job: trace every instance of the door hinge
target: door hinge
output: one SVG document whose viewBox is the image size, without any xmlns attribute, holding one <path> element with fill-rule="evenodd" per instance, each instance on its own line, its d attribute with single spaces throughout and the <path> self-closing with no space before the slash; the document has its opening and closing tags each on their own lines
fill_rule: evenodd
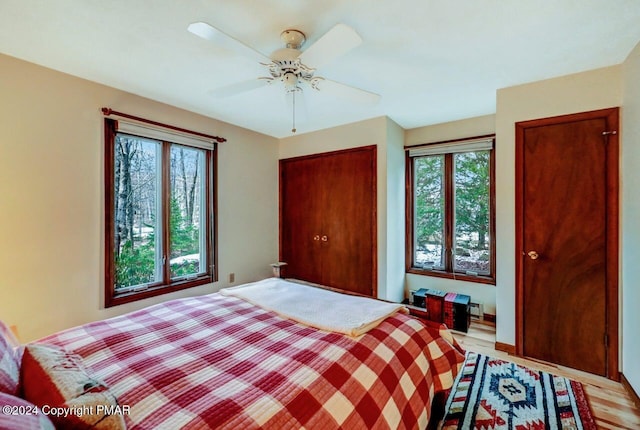
<svg viewBox="0 0 640 430">
<path fill-rule="evenodd" d="M 604 337 L 604 344 L 607 349 L 609 346 L 609 338 L 608 334 L 605 334 Z"/>
</svg>

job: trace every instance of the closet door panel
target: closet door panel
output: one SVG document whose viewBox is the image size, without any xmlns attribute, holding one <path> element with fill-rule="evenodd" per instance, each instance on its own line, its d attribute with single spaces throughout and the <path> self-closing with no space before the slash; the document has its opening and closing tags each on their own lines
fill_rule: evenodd
<svg viewBox="0 0 640 430">
<path fill-rule="evenodd" d="M 320 164 L 314 159 L 305 159 L 294 162 L 286 162 L 281 164 L 281 193 L 280 197 L 281 213 L 280 227 L 281 237 L 281 260 L 287 262 L 285 270 L 286 276 L 311 282 L 322 283 L 323 270 L 321 242 L 322 228 L 321 210 L 322 206 L 320 187 L 318 177 L 321 173 Z"/>
<path fill-rule="evenodd" d="M 374 223 L 376 202 L 375 183 L 375 150 L 362 149 L 327 157 L 324 193 L 323 225 L 327 240 L 321 244 L 328 251 L 324 255 L 324 277 L 326 285 L 367 295 L 374 295 L 375 242 L 376 232 Z"/>
<path fill-rule="evenodd" d="M 372 146 L 284 160 L 280 160 L 280 259 L 288 264 L 285 270 L 286 276 L 367 295 L 376 295 L 376 235 L 376 147 Z"/>
</svg>

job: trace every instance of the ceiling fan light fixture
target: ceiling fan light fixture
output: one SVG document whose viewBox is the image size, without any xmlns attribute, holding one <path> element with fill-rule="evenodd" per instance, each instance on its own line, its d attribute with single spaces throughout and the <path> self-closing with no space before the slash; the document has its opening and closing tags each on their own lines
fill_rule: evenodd
<svg viewBox="0 0 640 430">
<path fill-rule="evenodd" d="M 297 88 L 298 81 L 298 77 L 292 72 L 286 72 L 282 77 L 282 81 L 287 91 L 295 91 Z"/>
</svg>

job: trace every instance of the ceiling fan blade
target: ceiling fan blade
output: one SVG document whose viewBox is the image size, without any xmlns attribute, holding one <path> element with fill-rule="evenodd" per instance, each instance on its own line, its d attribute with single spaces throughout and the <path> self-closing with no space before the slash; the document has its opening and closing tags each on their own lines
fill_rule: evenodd
<svg viewBox="0 0 640 430">
<path fill-rule="evenodd" d="M 269 63 L 271 62 L 270 58 L 266 56 L 218 29 L 204 22 L 196 22 L 188 25 L 188 31 L 206 40 L 210 41 L 223 48 L 230 50 L 259 62 L 264 63 Z"/>
<path fill-rule="evenodd" d="M 317 84 L 317 87 L 321 92 L 333 95 L 344 100 L 364 104 L 374 104 L 378 103 L 381 97 L 379 94 L 374 93 L 351 86 L 327 79 L 324 79 Z"/>
<path fill-rule="evenodd" d="M 316 69 L 324 65 L 329 63 L 362 43 L 362 38 L 358 35 L 354 29 L 344 24 L 340 23 L 332 28 L 313 44 L 302 53 L 299 58 L 303 64 Z"/>
<path fill-rule="evenodd" d="M 256 89 L 270 84 L 270 81 L 266 79 L 252 79 L 250 80 L 244 81 L 232 84 L 215 89 L 208 93 L 214 97 L 222 98 L 231 96 Z"/>
</svg>

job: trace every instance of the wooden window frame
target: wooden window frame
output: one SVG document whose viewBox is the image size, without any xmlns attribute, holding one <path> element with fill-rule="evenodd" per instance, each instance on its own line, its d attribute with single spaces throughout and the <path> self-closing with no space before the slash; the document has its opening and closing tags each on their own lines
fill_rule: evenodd
<svg viewBox="0 0 640 430">
<path fill-rule="evenodd" d="M 164 263 L 162 281 L 149 284 L 140 291 L 116 292 L 115 286 L 114 235 L 115 231 L 114 208 L 114 186 L 115 174 L 114 170 L 115 142 L 117 131 L 117 121 L 109 118 L 104 118 L 105 160 L 105 190 L 105 266 L 104 303 L 105 307 L 111 307 L 194 287 L 214 282 L 218 280 L 217 261 L 217 146 L 214 142 L 214 150 L 205 150 L 205 159 L 206 173 L 204 178 L 206 182 L 204 207 L 206 211 L 205 215 L 207 236 L 206 241 L 206 272 L 196 278 L 171 280 L 170 265 Z M 172 142 L 162 141 L 162 217 L 163 221 L 162 236 L 162 254 L 168 257 L 170 244 L 168 225 L 169 221 L 170 201 L 169 185 L 170 165 L 169 157 L 172 144 L 181 145 Z"/>
<path fill-rule="evenodd" d="M 489 219 L 490 271 L 489 275 L 470 275 L 464 272 L 453 272 L 453 257 L 450 251 L 453 247 L 454 237 L 454 178 L 453 153 L 444 154 L 444 172 L 443 176 L 445 201 L 444 216 L 444 269 L 426 269 L 415 266 L 414 235 L 414 191 L 413 187 L 414 181 L 414 159 L 419 157 L 409 155 L 409 149 L 424 145 L 409 146 L 405 147 L 405 168 L 406 212 L 405 253 L 406 273 L 492 285 L 496 285 L 496 252 L 495 229 L 495 135 L 484 135 L 461 139 L 457 139 L 435 142 L 428 144 L 445 144 L 487 138 L 494 139 L 494 148 L 490 150 L 489 162 L 490 188 L 489 186 L 490 210 Z"/>
</svg>

